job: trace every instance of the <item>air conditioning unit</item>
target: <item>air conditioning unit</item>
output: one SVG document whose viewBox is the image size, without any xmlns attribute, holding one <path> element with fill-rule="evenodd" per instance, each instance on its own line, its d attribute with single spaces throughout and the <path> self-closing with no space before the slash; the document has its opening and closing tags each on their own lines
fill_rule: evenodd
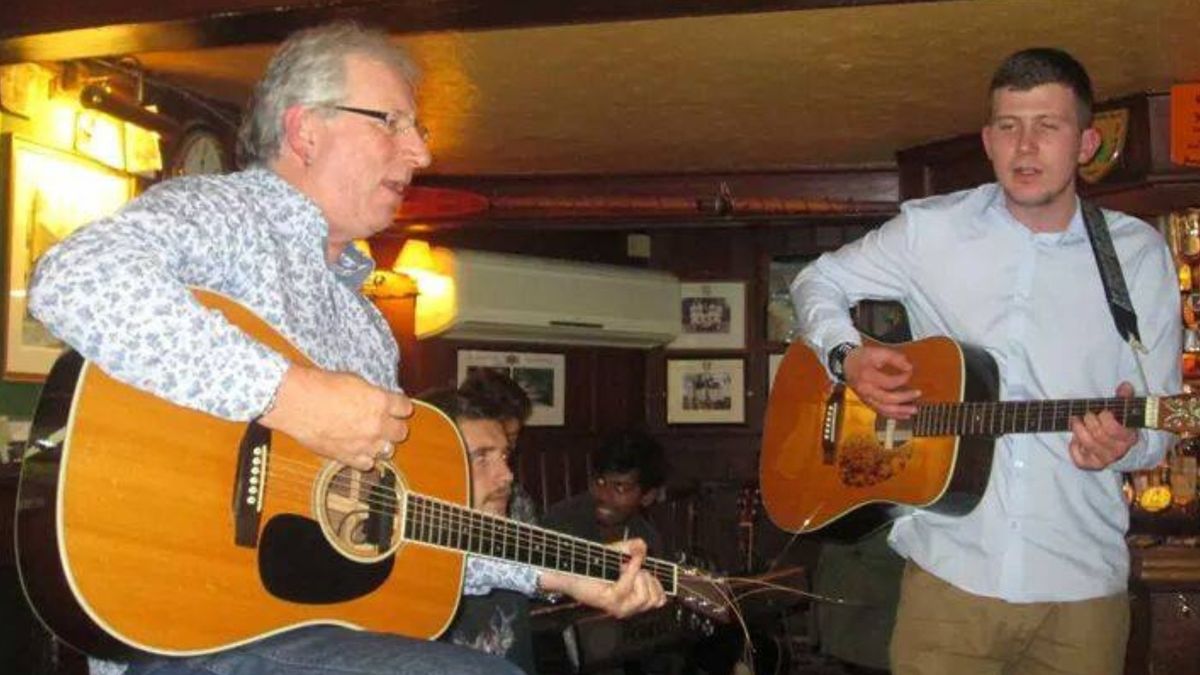
<svg viewBox="0 0 1200 675">
<path fill-rule="evenodd" d="M 670 342 L 680 330 L 680 281 L 669 273 L 626 267 L 469 250 L 433 248 L 434 274 L 404 270 L 416 278 L 419 289 L 416 312 L 417 338 L 440 337 L 469 340 L 648 348 Z"/>
</svg>

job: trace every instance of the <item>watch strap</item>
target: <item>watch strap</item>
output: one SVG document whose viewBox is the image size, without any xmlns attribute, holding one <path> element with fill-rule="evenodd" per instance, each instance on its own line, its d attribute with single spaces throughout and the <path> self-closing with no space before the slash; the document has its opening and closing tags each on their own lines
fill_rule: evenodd
<svg viewBox="0 0 1200 675">
<path fill-rule="evenodd" d="M 849 342 L 844 342 L 837 345 L 830 350 L 827 356 L 827 366 L 830 373 L 837 381 L 845 383 L 845 379 L 844 362 L 849 353 L 860 345 Z"/>
</svg>

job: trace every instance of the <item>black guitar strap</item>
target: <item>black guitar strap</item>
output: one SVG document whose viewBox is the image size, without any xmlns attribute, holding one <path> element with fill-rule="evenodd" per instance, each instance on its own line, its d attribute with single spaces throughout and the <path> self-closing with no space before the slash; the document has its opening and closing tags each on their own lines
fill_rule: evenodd
<svg viewBox="0 0 1200 675">
<path fill-rule="evenodd" d="M 1133 307 L 1105 218 L 1101 210 L 1090 201 L 1081 199 L 1080 204 L 1084 221 L 1099 270 L 1107 301 L 1118 332 L 1123 340 L 1137 348 L 1141 346 L 1137 317 Z"/>
</svg>

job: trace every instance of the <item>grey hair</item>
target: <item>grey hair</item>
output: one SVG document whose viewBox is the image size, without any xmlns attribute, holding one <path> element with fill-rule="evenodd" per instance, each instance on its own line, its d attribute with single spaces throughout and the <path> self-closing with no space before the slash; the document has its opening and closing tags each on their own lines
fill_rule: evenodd
<svg viewBox="0 0 1200 675">
<path fill-rule="evenodd" d="M 289 36 L 272 57 L 263 76 L 256 85 L 238 134 L 238 159 L 242 166 L 265 164 L 277 158 L 281 149 L 284 135 L 283 116 L 286 110 L 297 105 L 313 108 L 329 108 L 344 101 L 346 82 L 345 64 L 348 56 L 359 55 L 393 67 L 415 87 L 419 76 L 418 69 L 403 49 L 391 43 L 383 31 L 367 29 L 353 22 L 340 21 L 299 31 Z"/>
</svg>

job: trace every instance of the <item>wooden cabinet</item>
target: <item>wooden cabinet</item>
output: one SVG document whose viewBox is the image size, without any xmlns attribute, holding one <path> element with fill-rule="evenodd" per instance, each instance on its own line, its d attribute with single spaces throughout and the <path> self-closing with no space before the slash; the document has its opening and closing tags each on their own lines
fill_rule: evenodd
<svg viewBox="0 0 1200 675">
<path fill-rule="evenodd" d="M 1126 675 L 1168 674 L 1173 675 L 1200 675 L 1200 548 L 1161 546 L 1131 551 L 1131 570 L 1130 593 L 1132 615 L 1131 630 L 1126 662 Z"/>
</svg>

